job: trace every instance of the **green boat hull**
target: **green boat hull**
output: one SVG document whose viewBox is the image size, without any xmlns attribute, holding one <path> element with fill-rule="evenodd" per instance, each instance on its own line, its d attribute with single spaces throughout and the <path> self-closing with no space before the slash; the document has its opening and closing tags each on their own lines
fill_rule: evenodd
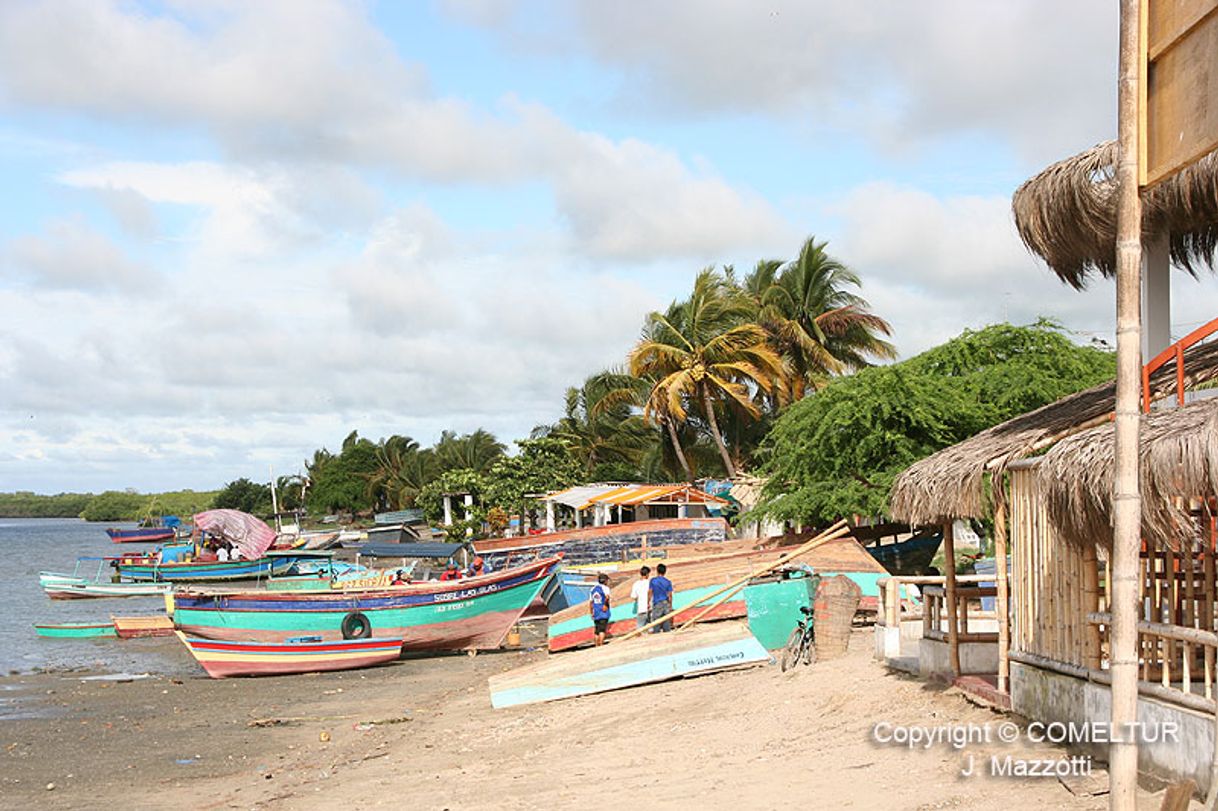
<svg viewBox="0 0 1218 811">
<path fill-rule="evenodd" d="M 34 625 L 39 636 L 51 638 L 87 638 L 116 637 L 117 633 L 113 624 L 106 625 L 100 624 L 58 624 L 54 625 Z"/>
</svg>

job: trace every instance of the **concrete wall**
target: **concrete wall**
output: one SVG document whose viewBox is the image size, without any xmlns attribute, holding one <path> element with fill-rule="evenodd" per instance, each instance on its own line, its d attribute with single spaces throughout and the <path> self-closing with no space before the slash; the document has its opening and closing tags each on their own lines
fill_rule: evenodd
<svg viewBox="0 0 1218 811">
<path fill-rule="evenodd" d="M 1171 781 L 1192 778 L 1203 795 L 1209 788 L 1212 757 L 1215 745 L 1213 717 L 1151 698 L 1138 697 L 1137 721 L 1147 726 L 1160 728 L 1165 721 L 1178 724 L 1178 739 L 1142 743 L 1139 747 L 1139 770 Z M 1111 712 L 1111 694 L 1108 686 L 1061 674 L 1017 662 L 1011 662 L 1010 687 L 1013 711 L 1030 719 L 1046 722 L 1107 722 Z M 1079 745 L 1078 751 L 1106 761 L 1107 745 Z"/>
<path fill-rule="evenodd" d="M 919 671 L 919 653 L 922 630 L 922 619 L 902 621 L 898 627 L 887 627 L 877 623 L 874 627 L 875 648 L 874 657 L 890 667 L 917 675 Z"/>
<path fill-rule="evenodd" d="M 943 678 L 951 681 L 954 675 L 948 642 L 922 638 L 919 647 L 919 672 L 925 678 Z M 961 674 L 993 674 L 997 672 L 998 658 L 997 643 L 981 643 L 969 642 L 959 644 Z"/>
</svg>

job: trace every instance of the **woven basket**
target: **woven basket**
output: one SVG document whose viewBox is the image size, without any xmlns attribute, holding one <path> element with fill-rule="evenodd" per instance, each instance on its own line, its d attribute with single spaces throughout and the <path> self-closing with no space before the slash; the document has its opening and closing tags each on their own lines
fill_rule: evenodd
<svg viewBox="0 0 1218 811">
<path fill-rule="evenodd" d="M 861 598 L 861 588 L 845 576 L 839 575 L 822 579 L 816 595 L 814 609 L 816 652 L 818 661 L 839 657 L 845 654 L 851 633 L 853 619 Z"/>
</svg>

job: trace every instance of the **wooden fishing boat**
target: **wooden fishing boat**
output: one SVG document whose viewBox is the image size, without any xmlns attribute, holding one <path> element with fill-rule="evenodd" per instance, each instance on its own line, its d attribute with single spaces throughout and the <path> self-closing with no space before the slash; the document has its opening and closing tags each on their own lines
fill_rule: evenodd
<svg viewBox="0 0 1218 811">
<path fill-rule="evenodd" d="M 133 529 L 125 529 L 107 528 L 105 531 L 113 543 L 144 543 L 161 542 L 171 540 L 175 537 L 175 529 L 170 527 L 142 527 Z"/>
<path fill-rule="evenodd" d="M 54 600 L 159 596 L 171 590 L 173 586 L 168 583 L 139 583 L 95 581 L 82 577 L 46 572 L 40 574 L 40 585 L 48 597 Z"/>
<path fill-rule="evenodd" d="M 930 567 L 933 559 L 942 544 L 943 537 L 941 532 L 936 531 L 917 535 L 904 541 L 888 544 L 878 544 L 866 547 L 867 551 L 890 573 L 898 575 L 924 575 Z"/>
<path fill-rule="evenodd" d="M 700 601 L 724 585 L 782 556 L 792 549 L 780 547 L 760 550 L 753 549 L 693 558 L 671 558 L 666 562 L 667 576 L 674 585 L 673 608 L 681 611 L 673 621 L 677 625 L 703 611 Z M 794 559 L 790 565 L 808 567 L 823 575 L 844 574 L 860 584 L 866 594 L 878 595 L 878 580 L 888 575 L 852 537 L 839 538 Z M 548 630 L 549 651 L 556 652 L 592 643 L 594 635 L 592 621 L 586 604 L 576 604 L 551 615 Z M 629 576 L 612 586 L 610 593 L 611 616 L 608 631 L 610 636 L 628 633 L 636 627 L 636 604 L 630 597 L 630 590 L 638 575 L 636 570 L 624 572 Z M 747 617 L 747 607 L 742 589 L 702 617 L 702 622 Z"/>
<path fill-rule="evenodd" d="M 563 555 L 564 562 L 570 564 L 585 564 L 626 560 L 637 549 L 647 550 L 652 547 L 723 542 L 727 537 L 727 522 L 720 518 L 687 519 L 678 518 L 641 521 L 569 530 L 538 535 L 473 541 L 474 550 L 493 568 L 501 568 L 511 563 L 543 556 Z"/>
<path fill-rule="evenodd" d="M 297 562 L 297 555 L 290 551 L 282 552 L 269 552 L 255 559 L 227 561 L 198 561 L 162 560 L 158 555 L 138 556 L 125 556 L 114 563 L 121 578 L 129 581 L 178 583 L 201 582 L 217 582 L 259 579 L 274 575 L 287 573 Z"/>
<path fill-rule="evenodd" d="M 770 661 L 770 656 L 743 623 L 732 622 L 696 627 L 681 632 L 643 636 L 558 657 L 553 657 L 490 678 L 488 683 L 492 704 L 496 708 L 544 702 L 746 666 L 752 666 Z"/>
<path fill-rule="evenodd" d="M 36 623 L 34 626 L 38 635 L 43 637 L 58 638 L 75 638 L 112 637 L 118 635 L 112 621 L 104 622 L 73 622 L 52 624 L 48 623 Z"/>
<path fill-rule="evenodd" d="M 116 616 L 112 617 L 114 627 L 119 638 L 126 639 L 143 637 L 168 636 L 174 633 L 173 621 L 166 615 L 154 615 L 152 616 Z"/>
<path fill-rule="evenodd" d="M 498 648 L 514 624 L 551 579 L 561 559 L 547 558 L 523 566 L 456 581 L 426 581 L 386 588 L 315 591 L 206 591 L 185 588 L 171 595 L 175 627 L 192 636 L 218 640 L 276 642 L 303 635 L 315 635 L 326 641 L 375 636 L 402 638 L 406 650 L 457 650 Z"/>
<path fill-rule="evenodd" d="M 319 637 L 296 638 L 277 643 L 220 641 L 191 637 L 179 631 L 177 635 L 210 677 L 218 679 L 235 676 L 253 676 L 282 675 L 363 668 L 392 661 L 400 657 L 402 638 L 369 638 L 326 642 Z"/>
</svg>

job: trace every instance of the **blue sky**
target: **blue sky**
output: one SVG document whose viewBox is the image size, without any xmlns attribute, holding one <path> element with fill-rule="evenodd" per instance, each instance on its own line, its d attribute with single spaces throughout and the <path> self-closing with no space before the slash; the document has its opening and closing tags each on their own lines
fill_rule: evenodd
<svg viewBox="0 0 1218 811">
<path fill-rule="evenodd" d="M 1109 2 L 1032 0 L 841 3 L 678 0 L 657 4 L 456 0 L 423 2 L 16 0 L 0 6 L 0 180 L 0 490 L 204 489 L 238 477 L 294 472 L 319 445 L 335 447 L 352 428 L 374 438 L 400 432 L 429 444 L 444 429 L 487 428 L 508 441 L 557 416 L 565 387 L 624 357 L 647 312 L 685 293 L 699 267 L 792 256 L 814 234 L 863 278 L 862 294 L 894 325 L 894 342 L 905 356 L 987 322 L 1055 317 L 1085 338 L 1111 336 L 1112 286 L 1102 282 L 1082 295 L 1063 287 L 1020 246 L 1008 213 L 1011 192 L 1040 167 L 1113 136 L 1116 12 Z M 1208 318 L 1215 281 L 1176 279 L 1175 332 Z"/>
</svg>

